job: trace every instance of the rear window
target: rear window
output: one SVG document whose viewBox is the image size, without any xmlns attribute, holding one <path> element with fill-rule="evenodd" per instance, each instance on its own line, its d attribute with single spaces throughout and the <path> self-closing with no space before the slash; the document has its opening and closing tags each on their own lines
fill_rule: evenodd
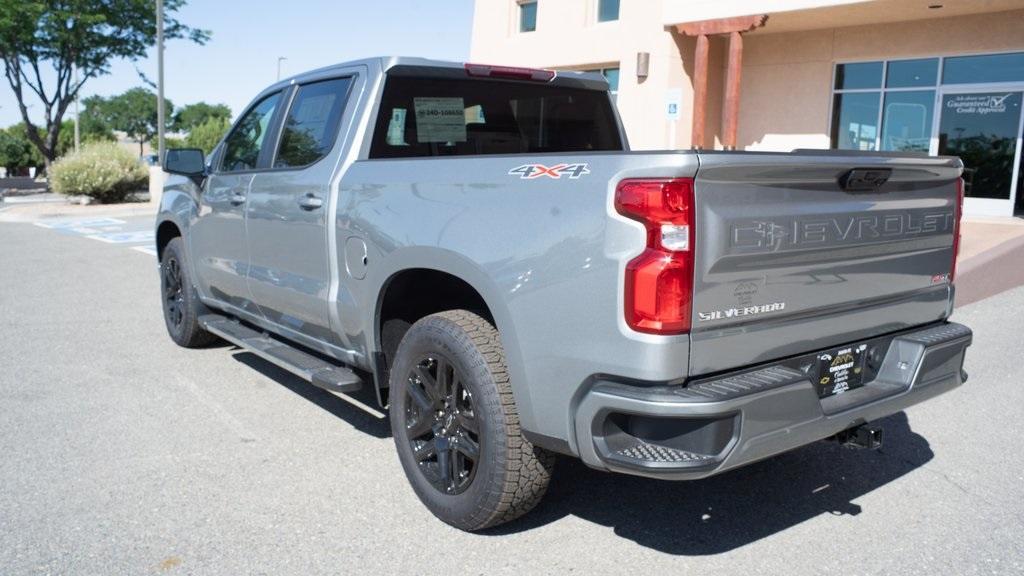
<svg viewBox="0 0 1024 576">
<path fill-rule="evenodd" d="M 440 79 L 393 76 L 387 79 L 371 145 L 370 158 L 390 158 L 621 150 L 622 146 L 610 101 L 606 92 L 549 85 L 481 80 Z"/>
</svg>

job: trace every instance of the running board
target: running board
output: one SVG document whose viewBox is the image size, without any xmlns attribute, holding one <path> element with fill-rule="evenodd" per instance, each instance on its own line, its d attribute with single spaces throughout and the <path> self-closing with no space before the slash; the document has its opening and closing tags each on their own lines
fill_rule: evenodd
<svg viewBox="0 0 1024 576">
<path fill-rule="evenodd" d="M 204 329 L 245 350 L 250 352 L 306 380 L 315 386 L 332 392 L 351 393 L 361 389 L 363 382 L 359 375 L 350 369 L 301 350 L 271 337 L 267 334 L 253 329 L 233 319 L 217 314 L 208 314 L 199 317 L 198 321 Z"/>
</svg>

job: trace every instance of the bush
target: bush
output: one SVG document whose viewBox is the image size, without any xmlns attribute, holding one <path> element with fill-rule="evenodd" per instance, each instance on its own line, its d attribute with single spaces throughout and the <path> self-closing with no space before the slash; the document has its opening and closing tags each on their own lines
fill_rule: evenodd
<svg viewBox="0 0 1024 576">
<path fill-rule="evenodd" d="M 60 159 L 52 165 L 50 175 L 50 185 L 55 192 L 65 195 L 83 195 L 91 197 L 102 203 L 123 202 L 128 194 L 147 188 L 149 172 L 132 153 L 115 143 L 105 142 L 97 142 L 83 145 L 79 152 L 70 154 Z"/>
</svg>

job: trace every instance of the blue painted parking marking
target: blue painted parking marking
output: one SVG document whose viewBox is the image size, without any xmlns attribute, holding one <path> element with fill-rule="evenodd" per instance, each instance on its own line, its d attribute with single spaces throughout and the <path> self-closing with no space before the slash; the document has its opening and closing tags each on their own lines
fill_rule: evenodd
<svg viewBox="0 0 1024 576">
<path fill-rule="evenodd" d="M 79 228 L 89 228 L 101 226 L 110 226 L 127 224 L 122 220 L 107 217 L 99 218 L 93 218 L 65 219 L 49 221 L 38 221 L 33 223 L 37 226 L 45 228 L 59 230 Z"/>
<path fill-rule="evenodd" d="M 155 244 L 155 233 L 150 222 L 139 219 L 134 219 L 130 222 L 116 218 L 104 217 L 46 220 L 33 222 L 37 226 L 52 230 L 58 234 L 88 238 L 109 244 L 126 245 L 133 250 L 153 257 L 157 255 Z M 141 226 L 145 228 L 136 229 Z"/>
<path fill-rule="evenodd" d="M 155 239 L 155 232 L 152 230 L 141 230 L 140 231 L 114 232 L 102 234 L 87 235 L 86 237 L 92 239 L 108 243 L 118 244 L 148 242 L 153 242 Z"/>
</svg>

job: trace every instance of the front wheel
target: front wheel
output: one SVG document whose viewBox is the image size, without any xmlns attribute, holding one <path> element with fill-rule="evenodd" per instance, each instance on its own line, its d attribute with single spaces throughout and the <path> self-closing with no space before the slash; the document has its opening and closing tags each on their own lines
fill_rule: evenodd
<svg viewBox="0 0 1024 576">
<path fill-rule="evenodd" d="M 425 317 L 411 326 L 398 347 L 390 377 L 390 419 L 393 436 L 403 469 L 418 497 L 436 517 L 458 528 L 470 531 L 483 529 L 513 520 L 532 509 L 541 500 L 549 482 L 555 457 L 527 441 L 521 432 L 502 347 L 496 329 L 482 317 L 466 310 L 452 310 Z"/>
<path fill-rule="evenodd" d="M 162 305 L 166 328 L 173 341 L 181 346 L 191 348 L 205 346 L 217 340 L 214 335 L 201 328 L 198 318 L 205 309 L 196 292 L 185 259 L 182 239 L 178 237 L 172 239 L 165 247 L 162 253 L 160 265 Z"/>
</svg>

